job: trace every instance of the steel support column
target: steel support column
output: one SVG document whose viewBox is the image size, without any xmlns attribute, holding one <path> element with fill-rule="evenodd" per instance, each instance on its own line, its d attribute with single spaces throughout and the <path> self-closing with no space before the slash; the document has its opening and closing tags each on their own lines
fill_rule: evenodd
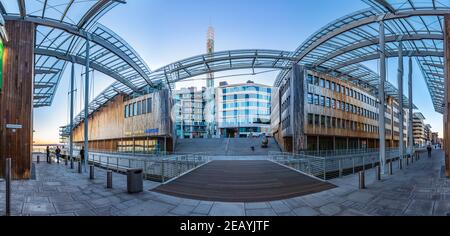
<svg viewBox="0 0 450 236">
<path fill-rule="evenodd" d="M 70 151 L 69 149 L 70 156 L 71 168 L 73 168 L 73 129 L 74 109 L 74 90 L 75 70 L 75 64 L 76 63 L 72 62 L 71 73 L 70 93 L 70 141 L 69 145 Z"/>
<path fill-rule="evenodd" d="M 380 73 L 379 96 L 379 118 L 378 122 L 379 128 L 380 152 L 380 157 L 379 155 L 380 160 L 381 174 L 385 174 L 385 167 L 386 161 L 385 148 L 386 144 L 385 139 L 385 102 L 386 102 L 384 89 L 386 77 L 386 68 L 385 45 L 385 31 L 384 22 L 380 20 L 379 25 L 379 34 L 380 38 L 379 42 L 380 64 Z"/>
<path fill-rule="evenodd" d="M 402 161 L 404 154 L 404 116 L 403 95 L 403 77 L 404 73 L 403 54 L 403 46 L 401 42 L 399 42 L 399 46 L 398 65 L 398 97 L 400 98 L 399 105 L 399 153 L 400 161 Z"/>
<path fill-rule="evenodd" d="M 408 127 L 408 140 L 409 146 L 408 150 L 409 156 L 413 154 L 414 143 L 413 136 L 413 97 L 412 82 L 413 68 L 413 64 L 412 57 L 409 57 L 408 66 L 409 66 L 408 77 L 408 104 L 409 108 Z"/>
<path fill-rule="evenodd" d="M 88 161 L 87 161 L 89 157 L 89 150 L 88 152 L 89 146 L 89 137 L 88 130 L 89 102 L 89 78 L 90 58 L 90 42 L 88 38 L 86 41 L 86 55 L 85 76 L 85 95 L 84 100 L 85 104 L 84 115 L 84 154 L 85 164 L 84 162 L 85 168 L 86 168 Z"/>
</svg>

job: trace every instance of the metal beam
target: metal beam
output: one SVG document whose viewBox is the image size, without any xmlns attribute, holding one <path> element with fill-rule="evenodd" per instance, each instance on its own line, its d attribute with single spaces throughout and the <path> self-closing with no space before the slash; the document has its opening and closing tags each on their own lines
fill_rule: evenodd
<svg viewBox="0 0 450 236">
<path fill-rule="evenodd" d="M 413 68 L 413 64 L 412 57 L 409 57 L 408 64 L 408 96 L 409 100 L 408 101 L 410 106 L 409 107 L 409 111 L 408 130 L 408 136 L 409 154 L 412 155 L 413 153 L 414 142 L 413 137 L 413 109 L 411 105 L 413 102 L 413 90 L 412 86 Z"/>
<path fill-rule="evenodd" d="M 403 102 L 399 102 L 399 150 L 399 155 L 400 161 L 403 161 L 404 155 L 404 109 Z M 398 56 L 398 97 L 401 98 L 404 96 L 403 91 L 403 77 L 404 73 L 403 54 L 403 46 L 401 42 L 400 41 L 398 48 L 399 53 Z"/>
<path fill-rule="evenodd" d="M 19 6 L 20 17 L 22 17 L 22 18 L 26 16 L 26 11 L 25 0 L 17 0 L 18 8 Z"/>
<path fill-rule="evenodd" d="M 50 56 L 53 57 L 70 62 L 74 61 L 76 63 L 81 65 L 85 65 L 86 63 L 86 59 L 79 56 L 71 55 L 67 55 L 67 54 L 51 50 L 45 49 L 41 49 L 37 48 L 39 49 L 35 49 L 35 54 L 40 55 Z M 111 77 L 120 82 L 134 91 L 137 92 L 140 90 L 137 88 L 132 84 L 125 78 L 124 78 L 120 75 L 104 67 L 93 62 L 90 63 L 90 68 L 91 68 L 102 73 Z"/>
<path fill-rule="evenodd" d="M 380 20 L 379 25 L 379 38 L 380 36 L 379 45 L 380 71 L 379 94 L 379 118 L 378 122 L 379 128 L 379 141 L 380 157 L 379 155 L 380 160 L 381 174 L 385 173 L 386 156 L 385 141 L 385 103 L 386 101 L 385 96 L 385 92 L 386 70 L 385 44 L 384 38 L 385 40 L 385 31 L 384 22 Z"/>
<path fill-rule="evenodd" d="M 364 54 L 364 56 L 347 61 L 345 61 L 341 64 L 340 64 L 335 67 L 331 68 L 331 70 L 337 70 L 344 67 L 355 64 L 361 63 L 366 61 L 375 60 L 380 58 L 380 54 L 377 52 L 373 53 L 375 54 Z M 445 56 L 443 52 L 431 51 L 415 51 L 405 50 L 402 52 L 406 55 L 409 55 L 415 57 L 426 57 L 428 56 L 441 57 Z M 385 52 L 385 57 L 389 58 L 392 57 L 397 57 L 399 53 L 395 50 L 391 50 L 393 51 Z"/>
<path fill-rule="evenodd" d="M 346 47 L 340 49 L 328 55 L 314 64 L 314 67 L 317 67 L 330 60 L 337 57 L 349 52 L 366 47 L 379 44 L 379 38 L 369 38 L 354 44 L 350 45 Z M 410 35 L 403 35 L 405 36 L 395 35 L 387 36 L 385 39 L 385 43 L 399 42 L 400 37 L 400 42 L 404 41 L 423 40 L 443 40 L 443 34 L 412 34 Z"/>
<path fill-rule="evenodd" d="M 66 32 L 85 39 L 89 37 L 92 43 L 96 44 L 101 47 L 102 47 L 116 55 L 127 63 L 131 67 L 141 75 L 147 82 L 150 86 L 154 86 L 153 85 L 147 74 L 126 54 L 114 45 L 106 40 L 102 38 L 97 35 L 93 34 L 81 29 L 76 28 L 78 27 L 63 22 L 50 19 L 43 19 L 39 17 L 29 16 L 22 18 L 15 16 L 4 16 L 5 20 L 11 20 L 32 22 L 36 24 L 48 27 L 62 30 Z"/>
<path fill-rule="evenodd" d="M 372 0 L 375 2 L 379 4 L 388 10 L 389 12 L 394 13 L 396 12 L 393 6 L 384 0 Z"/>
<path fill-rule="evenodd" d="M 85 163 L 84 164 L 86 170 L 88 162 L 89 156 L 89 128 L 88 123 L 89 123 L 88 119 L 89 113 L 89 79 L 90 71 L 89 73 L 90 63 L 90 43 L 89 39 L 86 40 L 85 63 L 85 87 L 84 94 L 85 92 L 84 101 L 84 158 Z"/>
</svg>

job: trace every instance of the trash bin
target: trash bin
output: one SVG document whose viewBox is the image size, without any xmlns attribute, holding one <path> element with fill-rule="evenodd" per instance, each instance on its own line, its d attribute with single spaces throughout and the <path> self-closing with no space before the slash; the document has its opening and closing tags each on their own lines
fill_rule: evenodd
<svg viewBox="0 0 450 236">
<path fill-rule="evenodd" d="M 143 191 L 143 170 L 141 169 L 131 169 L 127 170 L 127 187 L 128 193 L 138 193 Z"/>
</svg>

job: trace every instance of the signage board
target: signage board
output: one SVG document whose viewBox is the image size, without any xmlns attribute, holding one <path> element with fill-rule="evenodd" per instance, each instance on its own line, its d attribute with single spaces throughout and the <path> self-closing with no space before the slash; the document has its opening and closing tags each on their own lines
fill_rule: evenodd
<svg viewBox="0 0 450 236">
<path fill-rule="evenodd" d="M 16 124 L 7 124 L 6 127 L 8 129 L 22 129 L 22 125 Z"/>
<path fill-rule="evenodd" d="M 146 129 L 145 132 L 147 134 L 158 134 L 159 133 L 159 129 L 157 128 L 155 129 Z"/>
</svg>

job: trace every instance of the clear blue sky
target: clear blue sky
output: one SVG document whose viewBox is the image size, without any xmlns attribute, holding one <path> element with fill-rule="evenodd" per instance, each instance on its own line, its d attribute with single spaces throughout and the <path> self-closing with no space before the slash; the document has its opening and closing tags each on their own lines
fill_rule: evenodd
<svg viewBox="0 0 450 236">
<path fill-rule="evenodd" d="M 118 6 L 102 17 L 100 22 L 113 30 L 130 44 L 148 64 L 151 70 L 155 70 L 167 64 L 189 57 L 205 53 L 206 49 L 206 35 L 207 29 L 210 24 L 216 29 L 216 51 L 239 49 L 263 49 L 294 50 L 312 34 L 328 23 L 347 14 L 368 7 L 362 1 L 357 0 L 208 0 L 128 0 L 126 4 Z M 69 74 L 67 70 L 62 80 L 52 107 L 35 109 L 34 124 L 36 142 L 58 142 L 58 127 L 68 123 L 68 96 Z M 429 94 L 425 91 L 426 85 L 417 67 L 414 80 L 415 103 L 427 119 L 426 122 L 431 124 L 434 131 L 442 132 L 442 116 L 434 112 Z M 228 81 L 232 83 L 250 79 L 256 82 L 272 85 L 277 73 L 273 72 L 257 76 L 237 77 Z M 95 73 L 93 97 L 114 81 L 99 73 Z M 389 81 L 396 85 L 396 60 L 390 60 L 389 73 Z M 194 82 L 188 82 L 176 86 L 181 87 L 201 84 Z M 80 79 L 81 68 L 77 66 L 78 84 L 80 84 Z M 368 63 L 373 70 L 377 71 L 377 63 Z M 76 109 L 81 109 L 79 96 L 78 95 Z"/>
</svg>

